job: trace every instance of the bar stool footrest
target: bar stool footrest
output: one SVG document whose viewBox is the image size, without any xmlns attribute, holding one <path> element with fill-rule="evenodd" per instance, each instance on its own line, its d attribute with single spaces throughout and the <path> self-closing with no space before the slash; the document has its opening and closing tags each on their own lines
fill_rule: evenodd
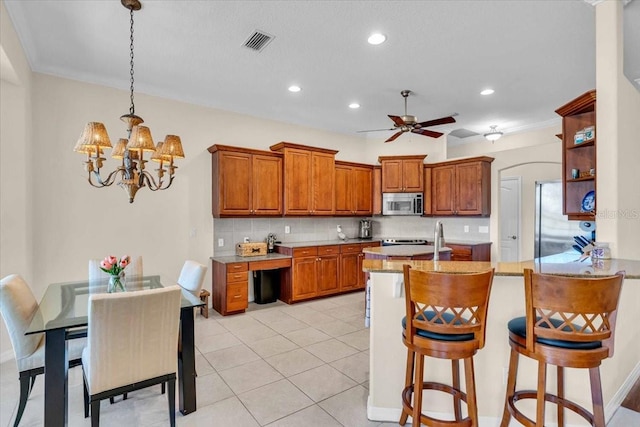
<svg viewBox="0 0 640 427">
<path fill-rule="evenodd" d="M 537 400 L 537 392 L 534 390 L 523 390 L 517 391 L 510 397 L 507 400 L 509 412 L 516 420 L 526 427 L 536 427 L 536 422 L 525 416 L 514 404 L 520 400 L 529 399 Z M 568 409 L 585 419 L 590 425 L 593 425 L 594 419 L 593 415 L 587 410 L 581 406 L 569 400 L 557 396 L 550 393 L 545 393 L 545 401 L 558 405 L 558 409 L 563 408 Z"/>
<path fill-rule="evenodd" d="M 470 427 L 473 425 L 471 418 L 467 417 L 460 420 L 444 420 L 438 419 L 421 414 L 421 418 L 420 423 L 432 427 Z M 467 394 L 451 386 L 445 384 L 434 382 L 422 382 L 422 390 L 432 390 L 444 392 L 450 394 L 454 398 L 458 398 L 466 404 L 467 402 Z M 403 411 L 411 417 L 413 413 L 413 406 L 411 403 L 414 387 L 413 384 L 403 388 L 402 395 Z M 412 425 L 416 425 L 415 421 Z"/>
</svg>

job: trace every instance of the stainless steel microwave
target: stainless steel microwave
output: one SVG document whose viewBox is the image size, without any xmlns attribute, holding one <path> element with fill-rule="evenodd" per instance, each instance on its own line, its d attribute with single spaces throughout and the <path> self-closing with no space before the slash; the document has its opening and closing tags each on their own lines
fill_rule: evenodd
<svg viewBox="0 0 640 427">
<path fill-rule="evenodd" d="M 382 215 L 423 215 L 423 193 L 383 193 Z"/>
</svg>

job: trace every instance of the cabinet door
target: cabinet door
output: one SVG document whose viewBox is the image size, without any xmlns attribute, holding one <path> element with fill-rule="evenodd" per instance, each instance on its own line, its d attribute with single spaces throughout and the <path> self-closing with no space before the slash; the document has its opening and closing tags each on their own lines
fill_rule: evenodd
<svg viewBox="0 0 640 427">
<path fill-rule="evenodd" d="M 335 215 L 353 215 L 353 210 L 352 202 L 353 198 L 353 179 L 352 168 L 349 166 L 339 165 L 335 165 Z"/>
<path fill-rule="evenodd" d="M 382 213 L 382 167 L 376 166 L 373 170 L 373 179 L 372 202 L 372 215 L 381 215 Z"/>
<path fill-rule="evenodd" d="M 252 185 L 252 176 L 251 155 L 246 153 L 239 153 L 222 151 L 218 153 L 218 198 L 219 214 L 230 215 L 248 215 L 251 213 Z"/>
<path fill-rule="evenodd" d="M 353 170 L 353 191 L 354 213 L 357 215 L 371 215 L 373 207 L 372 198 L 372 168 L 365 168 L 355 167 Z"/>
<path fill-rule="evenodd" d="M 253 192 L 253 209 L 252 213 L 258 215 L 282 215 L 282 158 L 273 156 L 254 155 L 252 164 L 253 168 Z"/>
<path fill-rule="evenodd" d="M 480 161 L 472 163 L 456 165 L 456 202 L 455 211 L 456 215 L 480 215 L 483 213 L 482 196 L 482 174 Z"/>
<path fill-rule="evenodd" d="M 340 270 L 340 290 L 344 291 L 357 289 L 359 285 L 361 273 L 361 269 L 358 270 L 360 253 L 345 253 L 341 255 Z"/>
<path fill-rule="evenodd" d="M 317 256 L 312 257 L 298 258 L 294 258 L 292 264 L 293 273 L 292 298 L 295 301 L 315 297 L 317 294 L 317 276 L 316 272 L 317 264 Z"/>
<path fill-rule="evenodd" d="M 312 163 L 310 151 L 294 149 L 286 149 L 285 154 L 284 179 L 285 185 L 284 203 L 285 207 L 285 214 L 303 215 L 307 215 L 311 212 L 310 199 L 312 189 L 311 180 L 311 172 Z"/>
<path fill-rule="evenodd" d="M 338 264 L 339 255 L 329 255 L 327 256 L 322 256 L 318 258 L 317 271 L 317 294 L 320 295 L 333 294 L 339 291 L 339 278 L 338 273 L 339 269 Z"/>
<path fill-rule="evenodd" d="M 313 152 L 311 158 L 312 163 L 311 174 L 312 189 L 311 210 L 311 214 L 316 215 L 331 215 L 335 213 L 334 197 L 335 187 L 334 168 L 335 170 L 335 156 L 331 154 Z"/>
<path fill-rule="evenodd" d="M 403 180 L 402 176 L 403 170 L 402 160 L 385 160 L 381 162 L 382 164 L 382 193 L 391 192 L 403 192 Z"/>
<path fill-rule="evenodd" d="M 407 159 L 402 161 L 402 168 L 403 192 L 414 192 L 418 193 L 423 191 L 423 174 L 424 164 L 422 160 L 418 159 Z"/>
<path fill-rule="evenodd" d="M 448 166 L 441 166 L 432 168 L 432 213 L 435 215 L 453 215 L 455 211 L 455 165 Z"/>
</svg>

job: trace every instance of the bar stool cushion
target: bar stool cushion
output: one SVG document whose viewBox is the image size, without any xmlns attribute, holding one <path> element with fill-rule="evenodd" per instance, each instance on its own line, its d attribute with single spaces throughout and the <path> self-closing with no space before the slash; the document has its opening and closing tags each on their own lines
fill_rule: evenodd
<svg viewBox="0 0 640 427">
<path fill-rule="evenodd" d="M 546 345 L 568 349 L 583 350 L 591 350 L 599 348 L 603 345 L 601 341 L 575 342 L 561 340 L 542 338 L 538 338 L 536 342 Z M 509 331 L 523 338 L 526 338 L 526 316 L 515 318 L 509 321 L 507 326 Z M 564 322 L 559 319 L 552 318 L 551 321 L 554 327 L 559 327 Z M 566 331 L 570 333 L 570 328 L 565 326 Z M 548 325 L 542 324 L 539 326 L 548 328 Z"/>
<path fill-rule="evenodd" d="M 421 329 L 417 329 L 416 334 L 422 337 L 435 340 L 448 341 L 468 341 L 474 339 L 474 333 L 458 334 L 444 334 L 431 332 Z M 451 323 L 454 319 L 454 315 L 450 313 L 443 313 L 442 316 L 447 323 Z M 433 311 L 426 311 L 426 320 L 431 321 L 437 314 Z M 402 318 L 402 327 L 404 331 L 406 328 L 406 316 Z M 441 319 L 437 319 L 434 323 L 443 323 Z M 452 324 L 460 324 L 459 319 Z M 424 319 L 424 316 L 420 315 L 417 317 Z"/>
</svg>

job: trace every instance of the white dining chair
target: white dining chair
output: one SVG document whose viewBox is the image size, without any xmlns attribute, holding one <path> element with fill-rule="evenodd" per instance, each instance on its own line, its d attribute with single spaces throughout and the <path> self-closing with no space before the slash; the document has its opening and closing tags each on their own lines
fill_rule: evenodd
<svg viewBox="0 0 640 427">
<path fill-rule="evenodd" d="M 209 293 L 205 292 L 206 296 L 201 295 L 202 290 L 207 268 L 206 266 L 192 260 L 186 260 L 182 268 L 178 280 L 178 284 L 184 289 L 205 301 L 205 306 L 200 308 L 200 311 L 203 316 L 208 318 L 208 299 Z"/>
<path fill-rule="evenodd" d="M 95 427 L 99 426 L 100 410 L 100 402 L 111 397 L 159 384 L 167 384 L 170 421 L 171 427 L 175 426 L 175 386 L 177 363 L 178 334 L 180 315 L 181 290 L 179 285 L 133 292 L 92 294 L 89 298 L 88 317 L 88 343 L 82 354 L 82 362 L 84 378 L 84 410 L 85 418 L 91 415 L 91 426 Z"/>
<path fill-rule="evenodd" d="M 0 310 L 10 336 L 19 374 L 20 390 L 19 403 L 14 424 L 17 427 L 23 415 L 29 397 L 37 376 L 44 373 L 45 351 L 45 343 L 44 334 L 36 334 L 24 335 L 38 309 L 38 303 L 29 286 L 23 278 L 15 273 L 3 278 L 0 282 Z M 81 365 L 81 355 L 86 342 L 85 338 L 68 340 L 69 367 Z"/>
</svg>

